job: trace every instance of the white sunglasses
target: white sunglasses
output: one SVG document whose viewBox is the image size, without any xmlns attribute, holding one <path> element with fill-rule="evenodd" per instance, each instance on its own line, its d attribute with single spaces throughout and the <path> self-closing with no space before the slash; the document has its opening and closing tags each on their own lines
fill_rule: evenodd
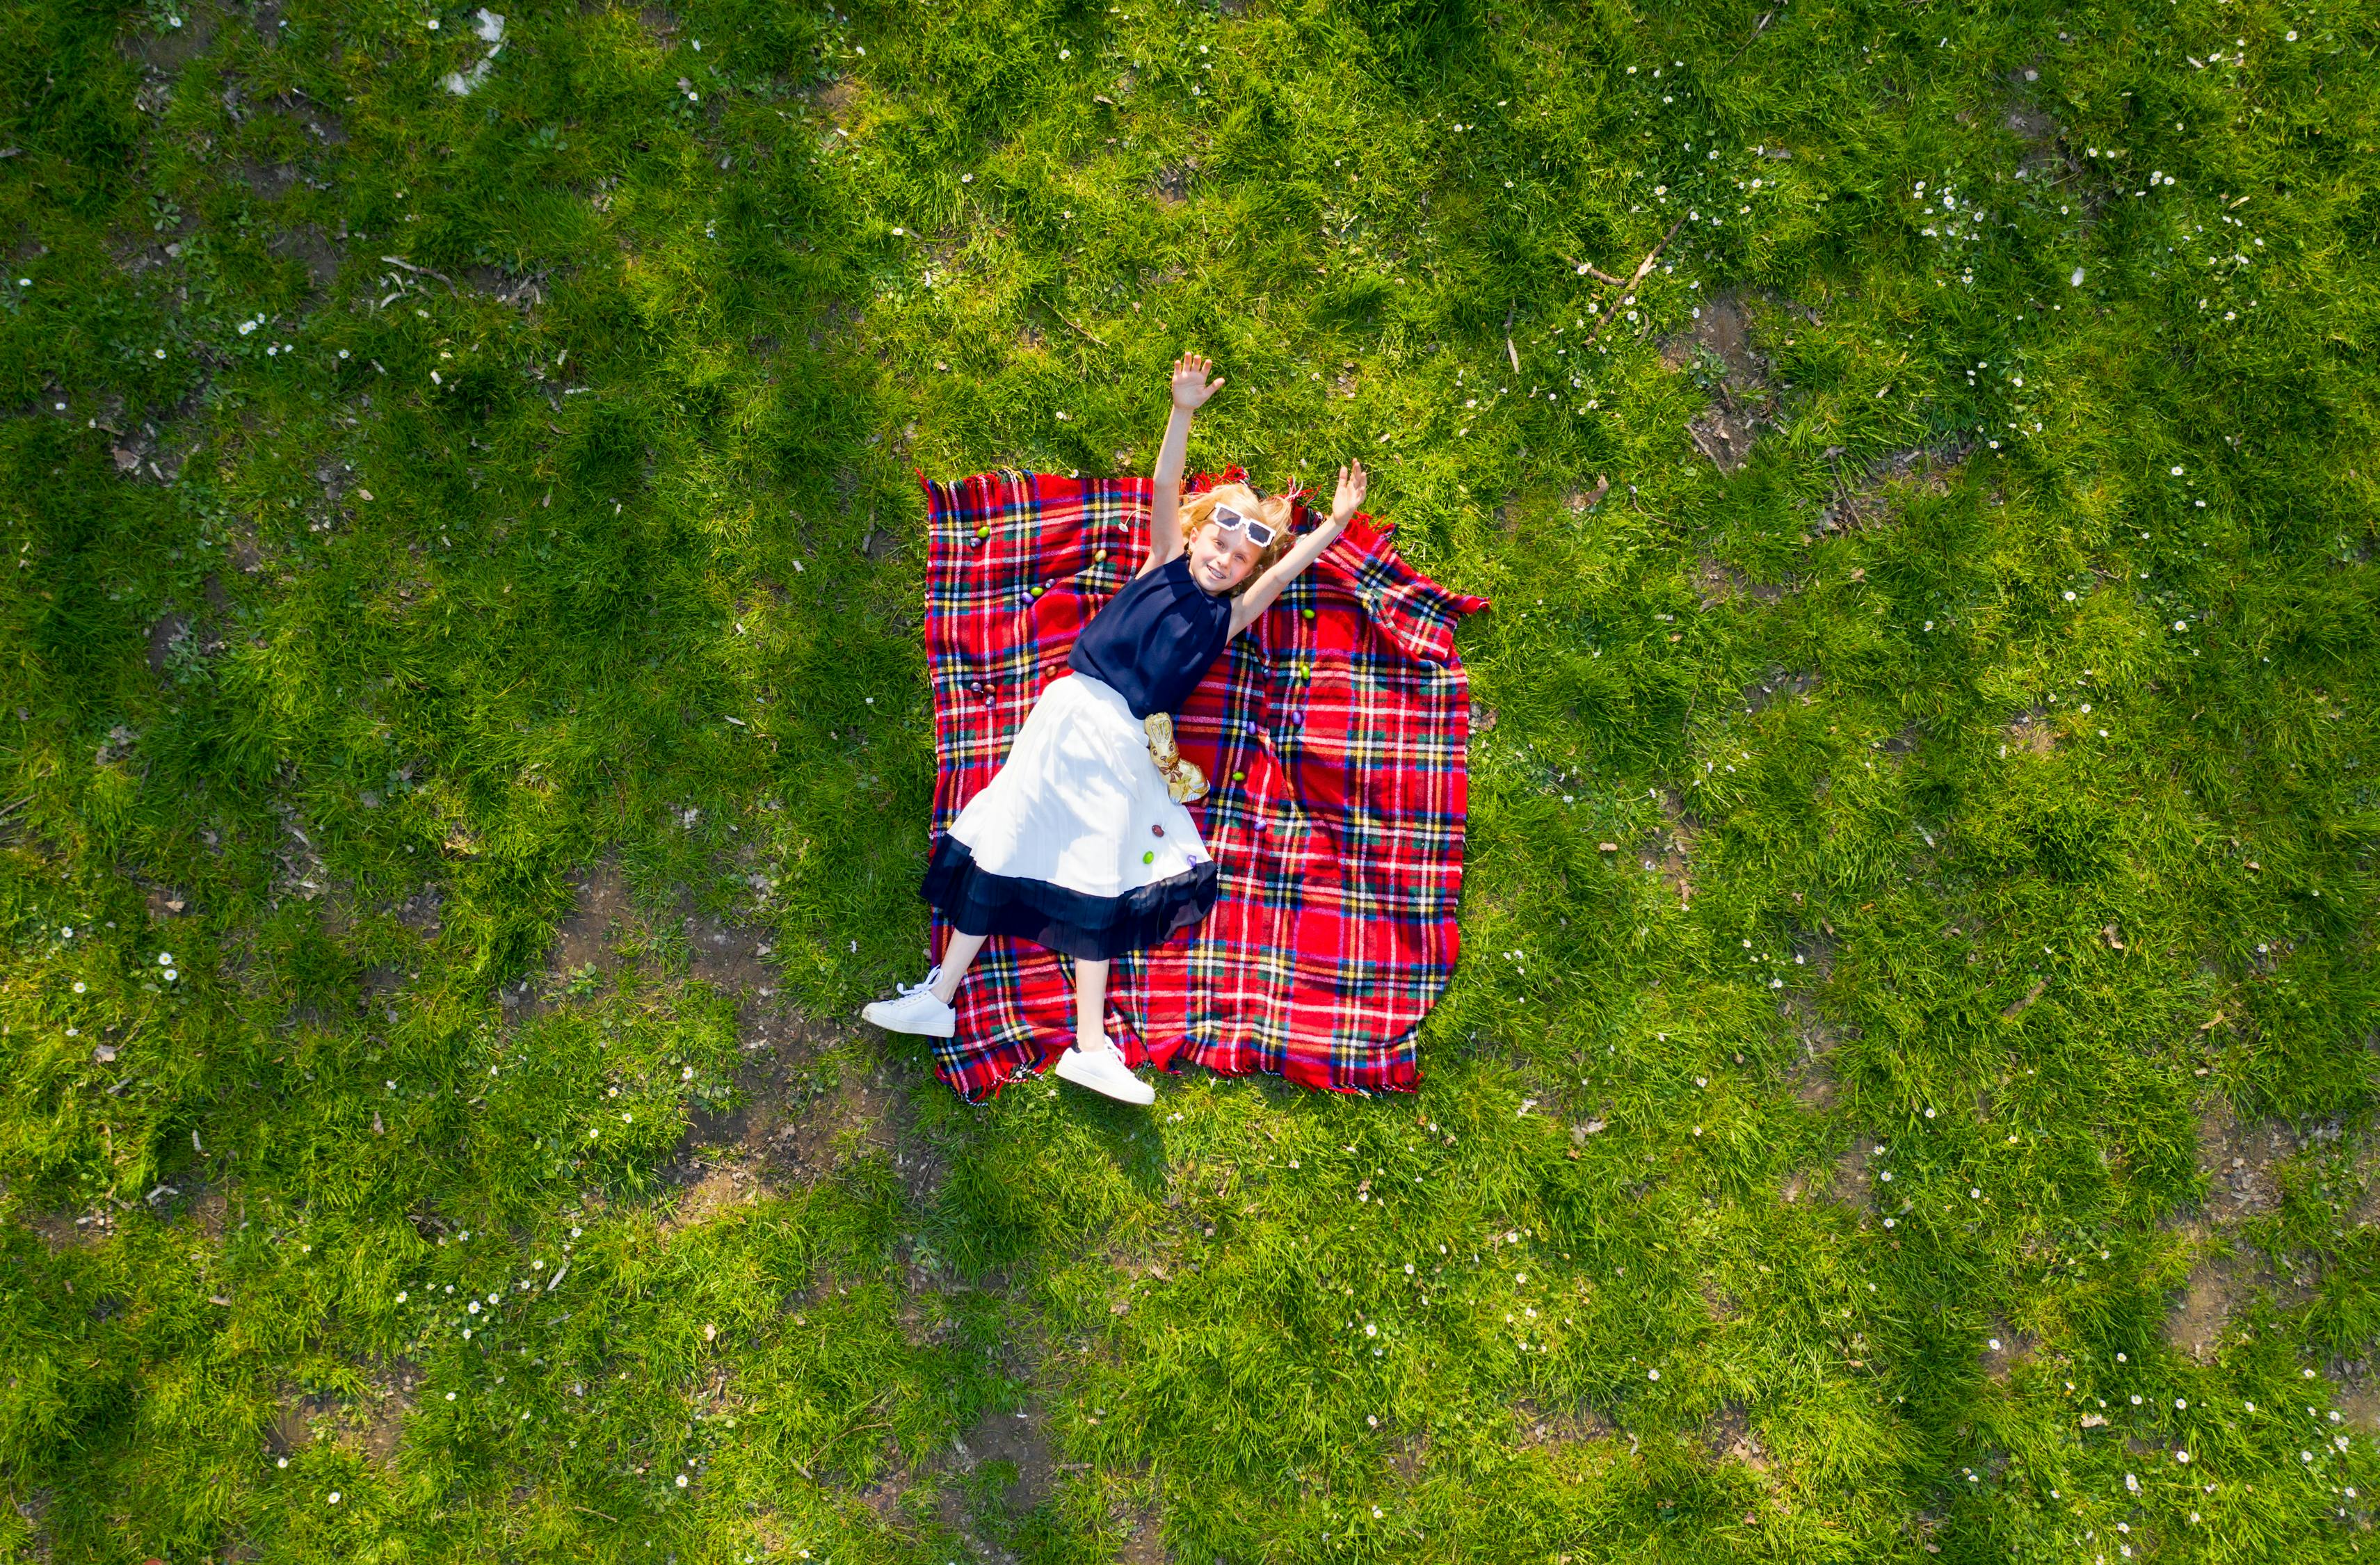
<svg viewBox="0 0 2380 1565">
<path fill-rule="evenodd" d="M 1274 528 L 1258 518 L 1245 515 L 1227 503 L 1218 503 L 1210 513 L 1210 518 L 1222 531 L 1241 533 L 1258 548 L 1269 546 L 1278 536 Z"/>
</svg>

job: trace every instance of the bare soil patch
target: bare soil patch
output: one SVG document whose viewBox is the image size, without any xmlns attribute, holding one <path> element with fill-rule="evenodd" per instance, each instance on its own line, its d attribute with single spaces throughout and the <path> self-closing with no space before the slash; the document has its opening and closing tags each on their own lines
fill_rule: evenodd
<svg viewBox="0 0 2380 1565">
<path fill-rule="evenodd" d="M 1700 311 L 1685 333 L 1663 344 L 1663 354 L 1674 369 L 1684 366 L 1696 349 L 1712 356 L 1730 387 L 1748 391 L 1765 386 L 1768 369 L 1767 360 L 1751 348 L 1750 327 L 1738 295 L 1727 294 L 1714 297 L 1702 304 Z"/>
<path fill-rule="evenodd" d="M 2058 734 L 2044 714 L 2037 711 L 2030 710 L 2020 715 L 2008 728 L 2009 744 L 2013 747 L 2038 758 L 2046 758 L 2054 754 L 2057 746 Z"/>
<path fill-rule="evenodd" d="M 2201 1120 L 2198 1154 L 2200 1171 L 2209 1181 L 2206 1213 L 2217 1224 L 2270 1212 L 2277 1204 L 2280 1193 L 2273 1167 L 2301 1148 L 2303 1142 L 2287 1124 L 2277 1121 L 2240 1122 L 2227 1103 L 2218 1101 Z"/>
<path fill-rule="evenodd" d="M 2331 1377 L 2339 1389 L 2334 1402 L 2346 1423 L 2367 1433 L 2380 1432 L 2380 1379 L 2374 1379 L 2372 1359 L 2368 1358 L 2337 1361 L 2330 1367 Z"/>
<path fill-rule="evenodd" d="M 1757 437 L 1760 423 L 1735 407 L 1722 404 L 1712 406 L 1688 423 L 1687 434 L 1697 449 L 1723 472 L 1731 472 L 1743 466 Z"/>
<path fill-rule="evenodd" d="M 1697 562 L 1695 584 L 1702 606 L 1706 611 L 1745 597 L 1765 603 L 1775 603 L 1785 595 L 1785 588 L 1779 585 L 1756 583 L 1737 567 L 1706 558 Z"/>
<path fill-rule="evenodd" d="M 807 1016 L 785 1000 L 775 967 L 771 932 L 705 915 L 684 915 L 675 923 L 686 961 L 684 974 L 735 998 L 741 1063 L 734 1108 L 696 1113 L 665 1174 L 679 1189 L 665 1228 L 681 1228 L 779 1190 L 809 1183 L 855 1160 L 886 1157 L 913 1203 L 929 1201 L 946 1173 L 947 1159 L 913 1131 L 903 1071 L 879 1043 L 853 1028 Z M 660 977 L 658 952 L 677 944 L 659 938 L 658 915 L 638 904 L 617 863 L 606 859 L 578 876 L 575 905 L 557 928 L 536 1005 L 552 1004 L 563 991 L 634 961 Z"/>
<path fill-rule="evenodd" d="M 1692 852 L 1699 832 L 1699 820 L 1685 808 L 1682 799 L 1674 790 L 1665 794 L 1660 804 L 1668 823 L 1665 829 L 1631 848 L 1645 870 L 1657 874 L 1678 893 L 1682 906 L 1689 905 L 1695 890 L 1692 878 Z"/>
<path fill-rule="evenodd" d="M 110 457 L 116 473 L 128 481 L 165 486 L 178 480 L 193 447 L 174 444 L 156 423 L 144 421 L 119 430 L 105 422 L 98 426 L 111 436 Z"/>
<path fill-rule="evenodd" d="M 18 1516 L 28 1524 L 29 1530 L 26 1541 L 26 1558 L 43 1565 L 53 1558 L 53 1543 L 42 1523 L 55 1501 L 48 1488 L 36 1487 L 23 1492 L 23 1498 L 16 1501 L 15 1509 Z"/>
<path fill-rule="evenodd" d="M 2002 117 L 2002 127 L 2036 149 L 2047 146 L 2057 135 L 2057 123 L 2049 115 L 2036 107 L 2020 104 L 2008 110 Z"/>
<path fill-rule="evenodd" d="M 267 1449 L 276 1455 L 290 1455 L 322 1439 L 332 1440 L 385 1467 L 395 1462 L 401 1443 L 404 1420 L 412 1409 L 420 1378 L 420 1369 L 408 1360 L 400 1359 L 374 1366 L 361 1393 L 350 1399 L 331 1391 L 305 1394 L 288 1390 L 266 1435 Z"/>
<path fill-rule="evenodd" d="M 191 626 L 188 618 L 176 613 L 168 613 L 152 626 L 148 637 L 148 661 L 152 673 L 164 674 L 173 654 L 189 637 Z"/>
<path fill-rule="evenodd" d="M 856 110 L 863 94 L 862 86 L 854 79 L 843 78 L 827 84 L 815 94 L 812 100 L 814 105 L 836 126 L 846 127 L 856 118 Z"/>
<path fill-rule="evenodd" d="M 964 1471 L 971 1474 L 989 1463 L 1003 1463 L 1014 1472 L 996 1497 L 1005 1510 L 1020 1516 L 1039 1507 L 1055 1492 L 1058 1472 L 1056 1460 L 1046 1437 L 1046 1417 L 1038 1405 L 1010 1412 L 988 1410 L 968 1431 L 954 1439 L 954 1451 Z"/>
<path fill-rule="evenodd" d="M 317 460 L 313 469 L 313 477 L 322 489 L 325 503 L 334 507 L 340 504 L 348 493 L 358 486 L 352 464 L 326 454 Z"/>
<path fill-rule="evenodd" d="M 241 159 L 234 166 L 237 177 L 264 201 L 274 201 L 285 196 L 300 179 L 300 172 L 292 163 L 272 163 L 255 159 Z"/>
<path fill-rule="evenodd" d="M 335 884 L 297 808 L 278 800 L 273 807 L 282 827 L 272 855 L 279 867 L 273 879 L 273 905 L 277 907 L 284 899 L 317 900 Z"/>
<path fill-rule="evenodd" d="M 310 289 L 317 294 L 326 293 L 334 282 L 346 257 L 343 248 L 317 225 L 306 224 L 276 233 L 267 243 L 268 251 L 278 259 L 297 261 L 305 267 Z"/>
<path fill-rule="evenodd" d="M 692 976 L 722 991 L 749 998 L 772 999 L 778 980 L 774 971 L 764 959 L 773 952 L 769 934 L 707 916 L 689 916 L 685 922 L 685 932 Z"/>
<path fill-rule="evenodd" d="M 1546 1449 L 1580 1445 L 1610 1439 L 1617 1434 L 1616 1426 L 1595 1409 L 1584 1407 L 1564 1411 L 1547 1411 L 1524 1401 L 1514 1404 L 1519 1423 L 1519 1442 L 1523 1449 Z"/>
<path fill-rule="evenodd" d="M 1829 1193 L 1834 1200 L 1864 1212 L 1871 1204 L 1873 1185 L 1869 1164 L 1877 1145 L 1871 1139 L 1864 1136 L 1857 1139 L 1838 1159 Z"/>
<path fill-rule="evenodd" d="M 1832 1109 L 1840 1095 L 1840 1085 L 1831 1062 L 1839 1039 L 1833 1028 L 1816 1014 L 1797 1008 L 1794 1017 L 1795 1031 L 1803 1045 L 1803 1058 L 1788 1077 L 1799 1100 L 1814 1112 L 1824 1113 Z"/>
<path fill-rule="evenodd" d="M 752 1204 L 760 1192 L 756 1175 L 739 1164 L 715 1163 L 705 1160 L 677 1174 L 682 1183 L 669 1214 L 660 1225 L 664 1235 L 712 1219 L 729 1207 Z"/>
<path fill-rule="evenodd" d="M 1981 1361 L 1986 1374 L 1993 1380 L 2004 1383 L 2009 1380 L 2016 1365 L 2031 1358 L 2037 1346 L 2037 1340 L 2031 1333 L 2019 1331 L 2002 1321 L 1995 1321 L 1987 1333 Z"/>
<path fill-rule="evenodd" d="M 1736 1461 L 1756 1474 L 1767 1472 L 1769 1458 L 1756 1433 L 1752 1429 L 1747 1410 L 1739 1402 L 1727 1401 L 1704 1425 L 1700 1435 L 1705 1448 L 1715 1461 Z"/>
<path fill-rule="evenodd" d="M 2287 1305 L 2301 1303 L 2312 1293 L 2313 1279 L 2276 1270 L 2257 1253 L 2227 1248 L 2228 1237 L 2241 1221 L 2274 1211 L 2281 1198 L 2276 1166 L 2310 1145 L 2336 1134 L 2334 1127 L 2319 1126 L 2302 1135 L 2280 1121 L 2242 1121 L 2219 1098 L 2201 1116 L 2197 1165 L 2209 1183 L 2204 1208 L 2181 1228 L 2200 1253 L 2182 1288 L 2168 1308 L 2165 1335 L 2173 1347 L 2205 1361 L 2220 1348 L 2231 1321 L 2263 1292 Z"/>
<path fill-rule="evenodd" d="M 443 889 L 434 883 L 423 886 L 391 909 L 391 915 L 403 926 L 426 940 L 437 938 L 443 928 Z"/>
<path fill-rule="evenodd" d="M 1742 689 L 1740 698 L 1747 715 L 1757 715 L 1771 704 L 1791 698 L 1799 700 L 1803 705 L 1813 704 L 1810 694 L 1821 682 L 1816 674 L 1791 672 L 1777 672 Z M 1783 595 L 1784 588 L 1755 587 L 1750 590 L 1763 601 L 1773 601 Z"/>
<path fill-rule="evenodd" d="M 2039 73 L 2037 66 L 2026 66 L 2010 73 L 2009 79 L 2012 96 L 1999 115 L 1999 127 L 2017 139 L 2025 148 L 2023 165 L 2026 178 L 2038 178 L 2067 167 L 2069 160 L 2058 152 L 2058 144 L 2063 126 L 2034 100 Z"/>
<path fill-rule="evenodd" d="M 1761 429 L 1769 423 L 1768 362 L 1751 346 L 1749 325 L 1739 297 L 1729 293 L 1704 300 L 1689 329 L 1660 345 L 1664 360 L 1670 369 L 1693 373 L 1713 394 L 1713 402 L 1688 425 L 1687 434 L 1696 447 L 1723 472 L 1733 472 L 1747 459 Z"/>
<path fill-rule="evenodd" d="M 112 1232 L 113 1224 L 103 1211 L 81 1214 L 52 1213 L 27 1214 L 21 1220 L 42 1239 L 49 1253 L 55 1255 L 92 1244 Z"/>
<path fill-rule="evenodd" d="M 1177 206 L 1185 201 L 1198 165 L 1196 159 L 1185 159 L 1161 167 L 1153 181 L 1151 193 L 1161 204 L 1169 207 Z"/>
<path fill-rule="evenodd" d="M 617 863 L 607 859 L 587 870 L 575 882 L 576 898 L 570 914 L 558 928 L 547 964 L 549 972 L 566 976 L 583 969 L 606 970 L 617 964 L 613 945 L 640 921 Z"/>
<path fill-rule="evenodd" d="M 738 1077 L 742 1106 L 722 1114 L 697 1116 L 666 1174 L 686 1189 L 670 1226 L 682 1226 L 734 1205 L 750 1203 L 771 1191 L 812 1183 L 852 1162 L 874 1156 L 888 1157 L 912 1199 L 923 1201 L 939 1186 L 945 1165 L 940 1156 L 908 1137 L 904 1097 L 883 1067 L 857 1062 L 844 1055 L 822 1061 L 798 1047 L 794 1051 L 769 1051 L 749 1059 Z"/>
<path fill-rule="evenodd" d="M 171 75 L 205 52 L 212 43 L 221 16 L 210 6 L 193 5 L 178 12 L 183 25 L 152 33 L 126 33 L 119 41 L 119 48 L 126 57 L 144 67 Z"/>
<path fill-rule="evenodd" d="M 1566 507 L 1574 514 L 1584 514 L 1596 508 L 1608 494 L 1610 487 L 1608 476 L 1599 473 L 1592 485 L 1581 484 L 1573 487 L 1565 496 Z"/>
<path fill-rule="evenodd" d="M 2210 1253 L 2202 1256 L 2193 1267 L 2179 1298 L 2169 1306 L 2164 1328 L 2168 1345 L 2202 1362 L 2210 1361 L 2220 1347 L 2230 1320 L 2256 1294 L 2253 1263 L 2239 1256 Z"/>
<path fill-rule="evenodd" d="M 1856 474 L 1839 473 L 1837 490 L 1821 512 L 1818 525 L 1820 532 L 1851 531 L 1888 522 L 1913 498 L 1946 493 L 1973 443 L 1962 437 L 1927 447 L 1911 447 L 1890 453 Z M 1841 455 L 1841 447 L 1828 447 L 1827 456 Z"/>
<path fill-rule="evenodd" d="M 856 1493 L 858 1499 L 889 1526 L 902 1527 L 906 1522 L 905 1502 L 911 1485 L 911 1475 L 905 1466 L 897 1464 L 897 1453 L 888 1445 L 887 1451 L 892 1454 L 896 1464 L 887 1468 L 880 1478 Z"/>
<path fill-rule="evenodd" d="M 1117 1557 L 1118 1565 L 1172 1565 L 1176 1557 L 1162 1542 L 1160 1519 L 1154 1510 L 1145 1510 L 1136 1514 L 1129 1523 L 1125 1541 Z"/>
<path fill-rule="evenodd" d="M 985 1537 L 984 1521 L 992 1523 L 994 1535 L 1045 1504 L 1055 1492 L 1062 1469 L 1046 1438 L 1043 1410 L 1030 1403 L 1021 1411 L 987 1410 L 968 1429 L 953 1437 L 949 1450 L 914 1466 L 888 1443 L 880 1477 L 856 1494 L 888 1527 L 907 1534 L 929 1517 L 963 1541 L 973 1559 L 1008 1561 L 1016 1558 Z M 997 1514 L 970 1510 L 970 1489 L 987 1497 Z"/>
</svg>

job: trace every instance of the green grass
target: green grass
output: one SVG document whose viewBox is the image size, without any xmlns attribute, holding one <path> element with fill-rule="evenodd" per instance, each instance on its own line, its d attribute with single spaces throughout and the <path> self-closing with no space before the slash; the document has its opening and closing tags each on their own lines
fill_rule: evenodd
<svg viewBox="0 0 2380 1565">
<path fill-rule="evenodd" d="M 2380 32 L 2338 0 L 1491 6 L 1487 0 L 901 6 L 517 8 L 476 93 L 439 84 L 486 55 L 467 12 L 317 0 L 232 9 L 29 0 L 0 14 L 0 1544 L 26 1560 L 1092 1560 L 2345 1559 L 2370 1543 L 2380 1278 L 2374 1146 L 2374 449 L 2380 449 Z M 1410 559 L 1497 605 L 1462 635 L 1478 703 L 1463 964 L 1425 1031 L 1419 1097 L 1346 1100 L 1189 1074 L 1141 1115 L 1038 1085 L 969 1110 L 931 1081 L 922 1051 L 844 1020 L 918 966 L 932 739 L 920 647 L 921 469 L 1145 470 L 1162 420 L 1163 366 L 1196 346 L 1229 377 L 1191 452 L 1276 486 L 1362 454 Z"/>
</svg>

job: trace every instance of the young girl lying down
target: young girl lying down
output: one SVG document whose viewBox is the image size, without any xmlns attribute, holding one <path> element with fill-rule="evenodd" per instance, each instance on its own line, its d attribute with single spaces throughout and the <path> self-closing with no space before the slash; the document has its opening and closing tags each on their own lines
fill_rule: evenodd
<svg viewBox="0 0 2380 1565">
<path fill-rule="evenodd" d="M 1229 639 L 1253 624 L 1342 531 L 1368 488 L 1360 461 L 1341 469 L 1330 520 L 1293 539 L 1291 500 L 1226 483 L 1184 502 L 1180 486 L 1192 416 L 1224 383 L 1203 357 L 1185 353 L 1172 371 L 1171 416 L 1153 475 L 1149 552 L 1137 575 L 1084 626 L 1070 659 L 1071 670 L 1041 693 L 997 774 L 961 811 L 934 852 L 921 889 L 954 929 L 940 962 L 920 983 L 864 1009 L 864 1019 L 892 1031 L 949 1037 L 955 1028 L 953 1002 L 973 960 L 994 933 L 1023 938 L 1075 959 L 1076 1038 L 1054 1067 L 1059 1076 L 1126 1102 L 1151 1103 L 1155 1091 L 1129 1070 L 1105 1028 L 1105 993 L 1113 957 L 1157 945 L 1204 918 L 1217 896 L 1217 871 L 1184 804 L 1205 792 L 1204 778 L 1172 748 L 1171 715 L 1200 682 Z"/>
</svg>

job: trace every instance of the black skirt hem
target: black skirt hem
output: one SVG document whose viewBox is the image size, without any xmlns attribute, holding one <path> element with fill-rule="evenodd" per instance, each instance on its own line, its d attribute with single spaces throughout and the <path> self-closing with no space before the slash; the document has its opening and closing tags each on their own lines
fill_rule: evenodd
<svg viewBox="0 0 2380 1565">
<path fill-rule="evenodd" d="M 962 933 L 978 936 L 1003 935 L 1020 938 L 1082 960 L 1107 960 L 1133 951 L 1153 948 L 1201 921 L 1210 910 L 1218 893 L 1218 869 L 1212 859 L 1198 863 L 1186 871 L 1115 897 L 1096 896 L 1039 880 L 998 875 L 979 867 L 966 845 L 946 833 L 937 843 L 923 880 L 922 895 Z"/>
</svg>

